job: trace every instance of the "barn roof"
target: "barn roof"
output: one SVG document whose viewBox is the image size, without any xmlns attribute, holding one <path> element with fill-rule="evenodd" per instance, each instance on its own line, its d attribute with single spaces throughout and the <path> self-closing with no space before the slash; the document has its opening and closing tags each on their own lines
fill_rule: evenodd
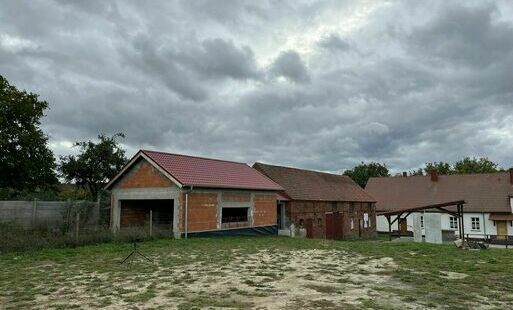
<svg viewBox="0 0 513 310">
<path fill-rule="evenodd" d="M 255 189 L 253 190 L 271 190 L 275 191 L 282 190 L 282 187 L 261 173 L 244 163 L 215 159 L 154 151 L 144 150 L 140 150 L 127 166 L 131 165 L 137 158 L 142 157 L 146 159 L 152 164 L 158 166 L 164 174 L 180 186 L 190 186 L 212 188 Z M 119 176 L 126 169 L 125 167 L 107 186 L 112 185 Z"/>
<path fill-rule="evenodd" d="M 261 172 L 283 187 L 287 196 L 294 200 L 334 201 L 363 202 L 374 202 L 375 200 L 372 196 L 368 194 L 352 180 L 346 176 L 308 170 L 286 167 L 271 165 L 260 163 L 256 163 L 252 166 Z"/>
<path fill-rule="evenodd" d="M 376 210 L 380 212 L 398 210 L 418 206 L 427 205 L 462 199 L 466 201 L 465 212 L 511 212 L 509 197 L 513 195 L 513 186 L 510 181 L 510 172 L 497 172 L 499 173 L 483 174 L 439 175 L 437 181 L 432 181 L 430 176 L 386 177 L 370 178 L 365 190 L 377 199 Z"/>
</svg>

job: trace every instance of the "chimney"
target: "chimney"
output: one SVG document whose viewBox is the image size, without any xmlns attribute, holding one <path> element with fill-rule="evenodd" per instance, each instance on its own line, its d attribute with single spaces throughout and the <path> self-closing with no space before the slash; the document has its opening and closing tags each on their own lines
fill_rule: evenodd
<svg viewBox="0 0 513 310">
<path fill-rule="evenodd" d="M 438 182 L 438 174 L 436 170 L 432 170 L 428 172 L 430 176 L 431 182 Z"/>
<path fill-rule="evenodd" d="M 513 168 L 511 168 L 509 169 L 510 179 L 510 184 L 512 184 L 513 186 Z"/>
</svg>

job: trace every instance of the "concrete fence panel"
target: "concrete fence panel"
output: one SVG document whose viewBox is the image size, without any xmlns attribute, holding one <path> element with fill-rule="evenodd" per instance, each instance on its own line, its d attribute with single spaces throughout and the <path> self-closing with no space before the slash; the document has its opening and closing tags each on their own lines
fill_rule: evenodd
<svg viewBox="0 0 513 310">
<path fill-rule="evenodd" d="M 99 205 L 97 202 L 77 201 L 42 201 L 35 200 L 31 201 L 0 201 L 0 223 L 10 223 L 23 228 L 32 228 L 38 226 L 42 226 L 57 227 L 65 223 L 74 220 L 69 218 L 70 214 L 74 216 L 75 212 L 69 212 L 70 208 L 75 208 L 85 215 L 82 217 L 88 219 L 86 225 L 96 225 L 99 220 Z"/>
</svg>

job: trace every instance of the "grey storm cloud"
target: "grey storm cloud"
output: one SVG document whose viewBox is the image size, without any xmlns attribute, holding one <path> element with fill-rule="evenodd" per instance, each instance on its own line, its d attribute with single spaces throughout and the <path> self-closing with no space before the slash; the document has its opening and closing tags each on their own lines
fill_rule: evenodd
<svg viewBox="0 0 513 310">
<path fill-rule="evenodd" d="M 75 152 L 69 145 L 73 141 L 96 138 L 96 134 L 122 132 L 127 136 L 124 144 L 130 155 L 142 147 L 249 162 L 260 161 L 337 172 L 363 161 L 384 161 L 395 171 L 414 169 L 429 161 L 454 161 L 464 156 L 488 156 L 506 168 L 512 166 L 513 140 L 513 89 L 511 82 L 513 69 L 513 4 L 506 1 L 425 2 L 400 1 L 353 2 L 329 1 L 199 1 L 153 2 L 149 5 L 136 1 L 11 1 L 0 5 L 0 73 L 18 87 L 37 93 L 51 105 L 42 124 L 57 155 Z"/>
<path fill-rule="evenodd" d="M 291 80 L 298 83 L 308 82 L 310 79 L 308 75 L 308 70 L 302 60 L 299 54 L 295 51 L 290 51 L 290 50 L 281 53 L 273 63 L 271 67 L 271 73 L 277 76 L 282 76 Z"/>
<path fill-rule="evenodd" d="M 340 51 L 346 51 L 351 49 L 351 45 L 340 37 L 339 35 L 333 33 L 328 36 L 320 40 L 319 45 L 321 47 L 329 50 Z"/>
</svg>

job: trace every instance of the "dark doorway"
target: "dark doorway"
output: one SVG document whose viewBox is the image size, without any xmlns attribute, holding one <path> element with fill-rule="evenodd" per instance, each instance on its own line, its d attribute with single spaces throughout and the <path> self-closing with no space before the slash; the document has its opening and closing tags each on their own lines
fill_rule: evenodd
<svg viewBox="0 0 513 310">
<path fill-rule="evenodd" d="M 309 218 L 310 219 L 306 219 L 305 221 L 306 237 L 309 238 L 313 238 L 313 219 Z"/>
<path fill-rule="evenodd" d="M 277 223 L 278 229 L 285 229 L 288 224 L 286 223 L 285 214 L 285 203 L 281 202 L 277 204 Z"/>
<path fill-rule="evenodd" d="M 121 210 L 120 227 L 121 229 L 132 228 L 148 228 L 150 223 L 150 212 L 151 210 L 152 228 L 152 233 L 163 232 L 172 232 L 173 228 L 174 202 L 173 200 L 121 200 Z"/>
<path fill-rule="evenodd" d="M 328 239 L 339 240 L 343 239 L 343 216 L 341 213 L 337 212 L 332 212 L 334 213 L 326 213 L 326 238 Z"/>
<path fill-rule="evenodd" d="M 408 235 L 407 223 L 407 219 L 405 218 L 399 220 L 400 231 L 400 235 Z"/>
</svg>

